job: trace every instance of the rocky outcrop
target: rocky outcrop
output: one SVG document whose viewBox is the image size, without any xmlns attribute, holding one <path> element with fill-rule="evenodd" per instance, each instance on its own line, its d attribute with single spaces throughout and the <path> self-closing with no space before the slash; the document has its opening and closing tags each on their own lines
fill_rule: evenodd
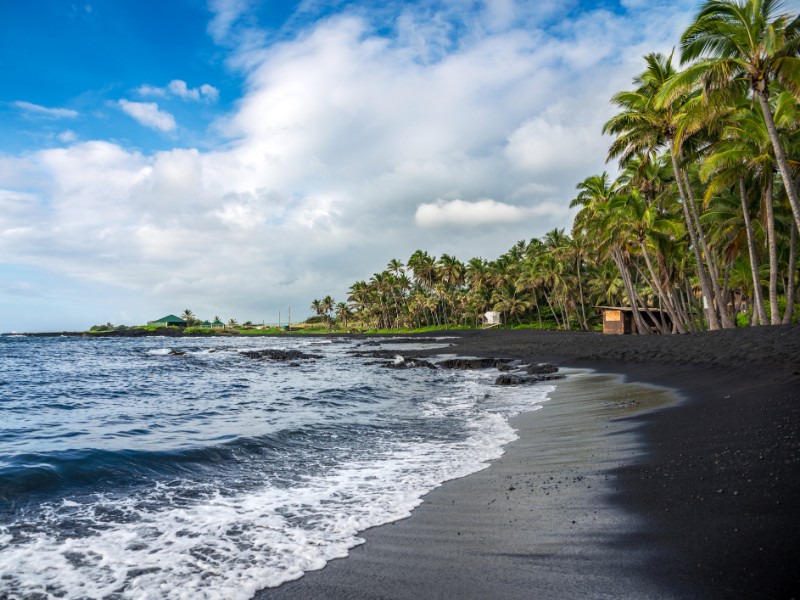
<svg viewBox="0 0 800 600">
<path fill-rule="evenodd" d="M 564 375 L 557 374 L 535 375 L 518 375 L 505 373 L 505 374 L 499 375 L 495 381 L 495 385 L 507 386 L 518 385 L 532 384 L 544 381 L 563 379 Z"/>
<path fill-rule="evenodd" d="M 301 360 L 318 359 L 323 357 L 321 355 L 309 354 L 295 350 L 265 349 L 267 350 L 252 350 L 240 351 L 241 355 L 251 359 L 260 360 L 293 361 Z"/>
<path fill-rule="evenodd" d="M 526 373 L 530 375 L 540 375 L 556 373 L 559 369 L 555 365 L 548 363 L 542 363 L 535 365 L 529 365 L 526 369 Z"/>
<path fill-rule="evenodd" d="M 379 360 L 366 362 L 364 366 L 380 366 L 384 368 L 400 370 L 414 368 L 420 368 L 437 369 L 436 365 L 428 361 L 414 358 L 405 358 L 399 357 L 403 359 L 401 360 L 396 359 L 391 361 Z"/>
<path fill-rule="evenodd" d="M 455 358 L 438 362 L 437 367 L 445 369 L 454 369 L 467 370 L 495 368 L 503 371 L 507 371 L 513 369 L 516 362 L 511 359 L 485 358 Z"/>
</svg>

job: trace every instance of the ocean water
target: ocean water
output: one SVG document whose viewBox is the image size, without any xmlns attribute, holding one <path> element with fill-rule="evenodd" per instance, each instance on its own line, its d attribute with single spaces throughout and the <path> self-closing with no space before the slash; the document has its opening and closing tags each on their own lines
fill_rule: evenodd
<svg viewBox="0 0 800 600">
<path fill-rule="evenodd" d="M 423 495 L 447 480 L 482 470 L 516 436 L 507 419 L 540 406 L 553 386 L 494 387 L 497 372 L 383 368 L 352 352 L 371 349 L 354 340 L 298 338 L 69 338 L 0 337 L 0 598 L 172 598 L 247 599 L 258 590 L 297 578 L 360 544 L 359 531 L 408 516 Z M 263 349 L 298 350 L 320 358 L 293 361 L 255 360 L 242 352 Z"/>
</svg>

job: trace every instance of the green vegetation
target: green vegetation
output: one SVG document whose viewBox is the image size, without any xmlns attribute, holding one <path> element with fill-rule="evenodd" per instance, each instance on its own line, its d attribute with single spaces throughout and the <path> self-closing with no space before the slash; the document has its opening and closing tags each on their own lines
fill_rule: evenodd
<svg viewBox="0 0 800 600">
<path fill-rule="evenodd" d="M 540 239 L 522 240 L 493 262 L 474 257 L 465 264 L 446 254 L 437 258 L 417 249 L 405 264 L 393 258 L 383 271 L 351 285 L 346 303 L 337 303 L 329 296 L 310 305 L 329 328 L 353 326 L 381 332 L 476 326 L 486 311 L 500 311 L 508 326 L 590 330 L 598 327 L 595 305 L 632 306 L 636 331 L 651 333 L 642 315 L 647 312 L 661 333 L 682 333 L 750 325 L 772 325 L 797 321 L 797 242 L 800 212 L 797 190 L 800 180 L 800 62 L 800 16 L 779 13 L 780 3 L 770 0 L 708 0 L 680 39 L 682 71 L 673 57 L 654 53 L 644 57 L 644 70 L 633 81 L 632 88 L 615 94 L 611 100 L 618 111 L 602 128 L 614 137 L 607 159 L 619 159 L 620 175 L 614 180 L 606 173 L 591 175 L 579 183 L 571 206 L 579 209 L 570 233 L 555 228 Z M 657 307 L 670 317 L 662 321 L 652 313 Z"/>
</svg>

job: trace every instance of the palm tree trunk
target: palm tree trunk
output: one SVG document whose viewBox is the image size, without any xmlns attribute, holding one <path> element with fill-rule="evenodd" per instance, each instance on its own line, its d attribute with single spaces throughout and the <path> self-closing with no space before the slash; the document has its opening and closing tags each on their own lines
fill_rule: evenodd
<svg viewBox="0 0 800 600">
<path fill-rule="evenodd" d="M 686 333 L 686 331 L 681 323 L 674 306 L 672 305 L 671 300 L 665 292 L 651 262 L 644 240 L 640 240 L 640 244 L 647 268 L 658 293 L 661 305 L 665 307 L 674 325 L 677 329 L 679 333 Z"/>
<path fill-rule="evenodd" d="M 754 93 L 758 98 L 762 114 L 764 118 L 778 165 L 787 193 L 796 225 L 800 228 L 800 206 L 794 181 L 789 170 L 788 162 L 780 140 L 769 103 L 768 94 L 768 90 L 765 83 L 762 90 L 754 88 Z"/>
<path fill-rule="evenodd" d="M 540 308 L 538 302 L 536 291 L 534 288 L 532 291 L 532 295 L 533 299 L 536 309 L 539 323 L 540 329 L 543 327 Z"/>
<path fill-rule="evenodd" d="M 773 178 L 772 173 L 764 174 L 767 178 L 766 187 L 763 200 L 766 214 L 767 226 L 767 234 L 770 272 L 769 277 L 770 321 L 771 325 L 777 325 L 781 324 L 781 319 L 778 304 L 777 290 L 778 268 L 777 245 L 774 218 L 773 195 Z"/>
<path fill-rule="evenodd" d="M 561 328 L 561 324 L 553 308 L 553 306 L 550 300 L 549 296 L 546 291 L 543 290 L 544 295 L 547 303 L 550 309 L 557 326 L 558 330 L 559 329 Z"/>
<path fill-rule="evenodd" d="M 632 311 L 632 317 L 638 333 L 645 335 L 650 334 L 650 330 L 645 323 L 638 309 L 636 300 L 637 296 L 634 289 L 630 274 L 617 247 L 612 249 L 612 257 L 619 271 L 623 281 Z"/>
<path fill-rule="evenodd" d="M 767 318 L 764 305 L 764 301 L 760 286 L 760 279 L 758 273 L 758 264 L 755 249 L 755 244 L 753 230 L 746 198 L 744 178 L 740 176 L 739 181 L 740 195 L 746 232 L 751 269 L 751 275 L 753 280 L 754 292 L 754 310 L 763 325 L 767 325 Z"/>
<path fill-rule="evenodd" d="M 787 280 L 787 284 L 785 290 L 786 306 L 783 318 L 783 324 L 790 324 L 792 321 L 794 306 L 795 280 L 796 260 L 796 249 L 798 228 L 795 223 L 792 223 L 790 242 Z"/>
<path fill-rule="evenodd" d="M 581 262 L 580 258 L 576 258 L 576 268 L 578 281 L 579 295 L 581 308 L 582 324 L 582 329 L 585 331 L 589 331 L 588 321 L 586 316 L 585 307 L 585 300 L 582 285 L 582 280 L 580 264 Z"/>
<path fill-rule="evenodd" d="M 676 308 L 677 313 L 683 326 L 686 331 L 692 333 L 696 332 L 694 321 L 690 314 L 687 304 L 679 287 L 673 285 L 669 291 L 673 304 Z"/>
<path fill-rule="evenodd" d="M 695 258 L 703 296 L 708 306 L 703 306 L 706 313 L 709 329 L 714 330 L 720 329 L 720 323 L 716 311 L 713 306 L 713 301 L 706 271 L 701 253 L 701 249 L 697 238 L 697 234 L 694 227 L 691 214 L 689 210 L 687 197 L 681 179 L 680 170 L 674 148 L 674 142 L 670 138 L 669 143 L 669 149 L 676 181 L 681 199 L 686 224 Z"/>
<path fill-rule="evenodd" d="M 696 305 L 695 298 L 688 276 L 684 281 L 685 283 L 687 300 L 689 304 L 689 310 L 693 320 L 695 332 L 696 331 L 702 330 L 702 327 L 705 323 L 701 316 L 704 309 L 702 305 L 699 308 L 699 320 L 696 314 L 698 308 Z M 700 327 L 698 327 L 698 319 L 699 321 Z"/>
<path fill-rule="evenodd" d="M 735 325 L 728 315 L 727 308 L 727 298 L 722 296 L 721 289 L 719 285 L 719 278 L 714 256 L 710 251 L 698 212 L 696 203 L 687 173 L 684 170 L 683 175 L 687 196 L 690 201 L 689 206 L 692 216 L 696 224 L 697 234 L 707 265 L 715 300 L 712 304 L 711 308 L 719 312 L 722 327 L 725 329 L 735 328 Z"/>
</svg>

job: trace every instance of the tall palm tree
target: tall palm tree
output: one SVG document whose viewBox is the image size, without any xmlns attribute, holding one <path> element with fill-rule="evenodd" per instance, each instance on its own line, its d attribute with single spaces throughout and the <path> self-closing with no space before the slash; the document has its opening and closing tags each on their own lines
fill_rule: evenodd
<svg viewBox="0 0 800 600">
<path fill-rule="evenodd" d="M 750 219 L 746 179 L 752 177 L 757 178 L 766 227 L 770 274 L 769 286 L 771 321 L 773 325 L 782 323 L 777 304 L 778 259 L 773 201 L 773 175 L 775 168 L 774 151 L 762 116 L 745 105 L 727 117 L 719 140 L 712 147 L 700 171 L 701 175 L 710 180 L 705 199 L 707 203 L 725 187 L 738 186 L 753 275 L 756 310 L 760 320 L 764 317 L 763 302 L 757 276 L 758 262 L 754 246 L 755 242 Z"/>
<path fill-rule="evenodd" d="M 621 92 L 615 95 L 611 100 L 623 110 L 604 124 L 603 132 L 617 135 L 609 151 L 609 158 L 618 157 L 623 167 L 628 159 L 666 146 L 669 151 L 686 224 L 695 258 L 703 295 L 707 299 L 706 314 L 710 330 L 734 326 L 723 307 L 717 312 L 718 304 L 722 304 L 721 294 L 711 262 L 713 258 L 709 250 L 696 210 L 696 205 L 679 160 L 682 156 L 675 144 L 681 112 L 687 99 L 686 95 L 672 96 L 669 102 L 657 100 L 665 85 L 677 75 L 672 63 L 672 58 L 655 52 L 644 57 L 648 68 L 633 80 L 638 87 L 634 90 Z"/>
<path fill-rule="evenodd" d="M 779 13 L 783 4 L 777 0 L 708 0 L 701 8 L 694 20 L 681 37 L 682 64 L 701 59 L 687 69 L 680 81 L 702 80 L 705 88 L 710 90 L 728 87 L 742 81 L 747 82 L 760 107 L 790 202 L 796 223 L 800 226 L 800 203 L 784 149 L 779 137 L 770 102 L 772 81 L 776 81 L 800 100 L 800 16 Z"/>
<path fill-rule="evenodd" d="M 345 330 L 348 326 L 348 318 L 352 315 L 348 306 L 345 302 L 337 303 L 335 308 L 336 312 L 336 316 L 342 323 Z"/>
<path fill-rule="evenodd" d="M 331 315 L 333 311 L 336 304 L 334 300 L 330 295 L 326 295 L 320 302 L 320 307 L 330 329 L 332 324 Z"/>
</svg>

